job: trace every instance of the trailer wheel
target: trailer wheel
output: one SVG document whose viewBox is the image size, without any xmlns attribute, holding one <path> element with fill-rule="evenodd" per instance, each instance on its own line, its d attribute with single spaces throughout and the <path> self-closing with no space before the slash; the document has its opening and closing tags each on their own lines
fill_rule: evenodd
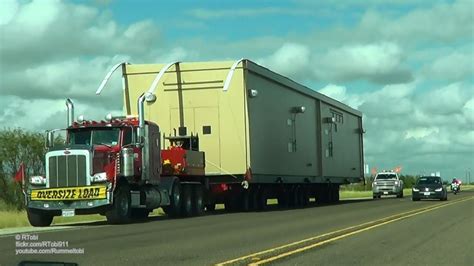
<svg viewBox="0 0 474 266">
<path fill-rule="evenodd" d="M 321 186 L 320 185 L 317 189 L 316 194 L 316 199 L 317 197 L 316 203 L 319 204 L 325 204 L 330 202 L 330 192 L 329 187 Z"/>
<path fill-rule="evenodd" d="M 162 207 L 163 211 L 171 217 L 179 217 L 181 213 L 181 185 L 179 181 L 175 180 L 173 184 L 171 193 L 170 198 L 170 205 L 168 206 L 164 206 Z"/>
<path fill-rule="evenodd" d="M 27 211 L 27 217 L 31 225 L 37 227 L 46 227 L 51 225 L 54 216 L 46 212 L 41 210 L 28 208 Z"/>
<path fill-rule="evenodd" d="M 305 186 L 300 186 L 298 190 L 298 196 L 299 206 L 304 207 L 308 206 L 309 202 L 309 197 L 308 192 Z"/>
<path fill-rule="evenodd" d="M 288 194 L 289 192 L 289 206 L 293 208 L 294 208 L 298 207 L 299 203 L 298 198 L 298 187 L 295 185 L 290 188 Z"/>
<path fill-rule="evenodd" d="M 257 202 L 257 209 L 260 211 L 265 211 L 267 208 L 267 201 L 268 197 L 267 192 L 268 189 L 264 187 L 261 187 L 258 193 Z"/>
<path fill-rule="evenodd" d="M 238 211 L 240 206 L 239 207 L 238 197 L 240 196 L 230 195 L 224 202 L 224 207 L 226 212 L 234 212 Z"/>
<path fill-rule="evenodd" d="M 131 204 L 130 189 L 127 184 L 121 184 L 116 188 L 115 192 L 113 205 L 111 207 L 106 213 L 106 217 L 108 222 L 112 224 L 119 224 L 126 223 L 130 222 L 131 214 Z"/>
<path fill-rule="evenodd" d="M 290 197 L 290 193 L 289 189 L 285 187 L 281 192 L 277 200 L 278 200 L 278 204 L 280 208 L 288 208 L 289 206 Z"/>
<path fill-rule="evenodd" d="M 258 189 L 255 187 L 249 189 L 249 207 L 251 211 L 256 211 L 258 208 Z"/>
<path fill-rule="evenodd" d="M 182 202 L 181 207 L 182 216 L 187 217 L 188 217 L 192 216 L 193 212 L 193 207 L 192 198 L 193 194 L 192 193 L 192 189 L 190 185 L 183 185 L 182 198 L 181 197 Z"/>
<path fill-rule="evenodd" d="M 192 190 L 193 194 L 193 198 L 192 203 L 193 203 L 192 210 L 193 215 L 200 216 L 204 214 L 203 194 L 203 190 L 201 185 L 194 185 Z"/>
<path fill-rule="evenodd" d="M 244 212 L 249 212 L 251 209 L 251 194 L 249 189 L 244 189 L 241 194 L 240 206 L 240 210 Z"/>
<path fill-rule="evenodd" d="M 216 204 L 214 203 L 209 203 L 211 204 L 206 204 L 205 207 L 206 211 L 209 212 L 215 211 Z"/>
<path fill-rule="evenodd" d="M 332 194 L 331 201 L 332 203 L 336 203 L 339 202 L 340 197 L 339 194 L 339 186 L 336 185 L 336 186 L 331 187 L 331 196 Z"/>
</svg>

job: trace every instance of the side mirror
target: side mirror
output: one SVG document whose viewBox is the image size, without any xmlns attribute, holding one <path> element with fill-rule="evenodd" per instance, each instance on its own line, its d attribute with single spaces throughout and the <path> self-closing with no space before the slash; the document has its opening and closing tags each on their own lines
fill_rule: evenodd
<svg viewBox="0 0 474 266">
<path fill-rule="evenodd" d="M 54 131 L 48 131 L 47 130 L 46 135 L 45 145 L 47 149 L 51 148 L 54 144 Z"/>
</svg>

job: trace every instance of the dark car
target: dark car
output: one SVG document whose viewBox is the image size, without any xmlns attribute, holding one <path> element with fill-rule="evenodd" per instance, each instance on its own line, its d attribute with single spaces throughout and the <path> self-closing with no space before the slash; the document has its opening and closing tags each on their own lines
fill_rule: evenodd
<svg viewBox="0 0 474 266">
<path fill-rule="evenodd" d="M 421 199 L 438 199 L 443 201 L 447 200 L 447 189 L 443 185 L 442 179 L 437 176 L 425 176 L 419 178 L 415 184 L 412 189 L 412 200 L 417 201 Z"/>
</svg>

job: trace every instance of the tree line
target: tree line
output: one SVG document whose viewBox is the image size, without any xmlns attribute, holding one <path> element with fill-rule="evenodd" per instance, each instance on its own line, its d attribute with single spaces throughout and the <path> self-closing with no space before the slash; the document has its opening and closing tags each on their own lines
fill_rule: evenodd
<svg viewBox="0 0 474 266">
<path fill-rule="evenodd" d="M 24 163 L 25 177 L 26 178 L 32 175 L 38 175 L 45 174 L 44 165 L 44 155 L 46 151 L 44 135 L 37 132 L 31 132 L 18 128 L 16 129 L 8 129 L 0 130 L 0 201 L 3 201 L 7 205 L 19 210 L 24 209 L 24 197 L 22 191 L 21 184 L 13 182 L 13 178 L 20 167 L 21 163 Z"/>
</svg>

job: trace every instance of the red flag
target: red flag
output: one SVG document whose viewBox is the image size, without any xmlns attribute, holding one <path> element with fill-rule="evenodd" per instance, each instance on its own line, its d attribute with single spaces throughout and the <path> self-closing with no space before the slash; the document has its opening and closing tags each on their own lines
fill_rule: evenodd
<svg viewBox="0 0 474 266">
<path fill-rule="evenodd" d="M 402 168 L 402 166 L 397 166 L 394 170 L 394 172 L 399 173 L 401 172 Z"/>
<path fill-rule="evenodd" d="M 14 178 L 15 182 L 23 182 L 25 174 L 25 167 L 23 161 L 20 165 L 20 166 Z"/>
<path fill-rule="evenodd" d="M 375 176 L 376 175 L 378 171 L 376 167 L 375 167 L 371 169 L 371 174 Z"/>
</svg>

